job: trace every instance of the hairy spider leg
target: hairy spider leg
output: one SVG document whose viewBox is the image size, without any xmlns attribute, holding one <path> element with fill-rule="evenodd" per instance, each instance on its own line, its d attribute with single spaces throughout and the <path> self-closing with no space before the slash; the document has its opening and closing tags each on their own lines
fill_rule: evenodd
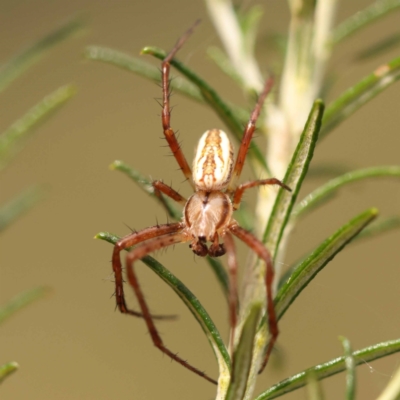
<svg viewBox="0 0 400 400">
<path fill-rule="evenodd" d="M 187 199 L 183 197 L 183 196 L 168 185 L 165 184 L 161 181 L 157 180 L 152 183 L 154 190 L 154 194 L 159 198 L 162 203 L 164 203 L 164 199 L 161 193 L 162 193 L 171 198 L 177 202 L 182 205 L 186 205 Z"/>
<path fill-rule="evenodd" d="M 281 181 L 275 178 L 270 178 L 266 179 L 258 180 L 246 182 L 238 186 L 233 195 L 233 209 L 236 210 L 239 208 L 244 191 L 250 188 L 263 185 L 278 185 L 286 190 L 291 191 L 291 189 L 285 184 Z"/>
<path fill-rule="evenodd" d="M 169 81 L 170 65 L 172 60 L 178 51 L 192 33 L 200 21 L 198 20 L 177 42 L 174 47 L 162 62 L 162 88 L 163 96 L 162 119 L 162 124 L 165 137 L 172 152 L 178 164 L 184 175 L 194 189 L 191 169 L 183 153 L 180 145 L 173 130 L 170 125 L 170 94 Z"/>
<path fill-rule="evenodd" d="M 159 249 L 190 240 L 187 234 L 180 232 L 175 232 L 155 238 L 136 247 L 127 255 L 126 266 L 127 278 L 135 293 L 137 298 L 153 343 L 159 350 L 186 368 L 212 383 L 217 384 L 217 382 L 203 372 L 193 366 L 173 352 L 168 349 L 164 344 L 156 328 L 138 281 L 137 277 L 134 270 L 134 262 Z"/>
<path fill-rule="evenodd" d="M 258 239 L 252 234 L 235 223 L 229 226 L 229 230 L 239 239 L 249 246 L 266 264 L 266 270 L 265 281 L 267 302 L 266 306 L 269 326 L 269 330 L 271 337 L 268 344 L 265 355 L 260 368 L 259 373 L 261 373 L 265 367 L 268 361 L 270 355 L 279 333 L 272 292 L 272 288 L 274 275 L 274 270 L 271 255 L 269 251 L 259 239 Z"/>
<path fill-rule="evenodd" d="M 227 191 L 228 193 L 232 192 L 238 178 L 240 177 L 251 140 L 256 127 L 256 123 L 261 111 L 262 106 L 273 85 L 273 78 L 269 78 L 266 82 L 263 90 L 259 96 L 258 100 L 248 122 L 244 131 L 243 137 L 241 143 L 237 156 L 231 179 Z"/>
<path fill-rule="evenodd" d="M 227 231 L 224 236 L 224 242 L 226 250 L 228 267 L 229 277 L 229 315 L 231 330 L 230 345 L 229 347 L 231 352 L 233 351 L 234 339 L 234 332 L 237 324 L 238 302 L 238 291 L 237 276 L 238 266 L 237 262 L 235 244 L 232 235 Z"/>
<path fill-rule="evenodd" d="M 128 235 L 121 239 L 115 244 L 112 257 L 112 263 L 115 279 L 115 293 L 117 306 L 121 313 L 129 314 L 138 317 L 143 317 L 145 316 L 141 313 L 128 308 L 125 299 L 123 284 L 122 266 L 120 258 L 120 253 L 121 251 L 129 248 L 134 245 L 150 239 L 168 234 L 180 232 L 183 228 L 183 223 L 178 223 L 167 224 L 146 228 L 138 232 L 135 232 Z M 175 319 L 176 315 L 153 315 L 153 318 L 158 319 Z"/>
</svg>

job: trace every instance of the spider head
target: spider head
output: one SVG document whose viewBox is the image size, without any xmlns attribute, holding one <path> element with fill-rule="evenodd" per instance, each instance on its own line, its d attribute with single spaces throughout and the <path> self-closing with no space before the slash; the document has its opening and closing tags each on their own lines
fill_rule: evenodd
<svg viewBox="0 0 400 400">
<path fill-rule="evenodd" d="M 233 165 L 233 147 L 226 133 L 221 130 L 213 129 L 205 132 L 200 139 L 197 148 L 193 164 L 193 180 L 197 190 L 207 191 L 207 192 L 226 189 L 230 181 Z"/>
</svg>

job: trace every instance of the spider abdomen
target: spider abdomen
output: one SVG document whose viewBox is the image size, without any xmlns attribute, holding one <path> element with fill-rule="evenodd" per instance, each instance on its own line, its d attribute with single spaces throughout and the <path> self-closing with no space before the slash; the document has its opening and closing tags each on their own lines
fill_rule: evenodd
<svg viewBox="0 0 400 400">
<path fill-rule="evenodd" d="M 193 164 L 193 180 L 198 190 L 212 191 L 213 190 L 222 190 L 226 188 L 230 180 L 233 164 L 233 148 L 227 135 L 222 130 L 214 129 L 205 132 L 200 139 L 197 148 Z"/>
<path fill-rule="evenodd" d="M 232 203 L 227 195 L 219 191 L 210 192 L 198 191 L 188 199 L 184 211 L 184 219 L 188 231 L 194 240 L 200 239 L 204 241 L 213 241 L 216 233 L 222 234 L 229 223 L 230 222 L 233 210 Z"/>
</svg>

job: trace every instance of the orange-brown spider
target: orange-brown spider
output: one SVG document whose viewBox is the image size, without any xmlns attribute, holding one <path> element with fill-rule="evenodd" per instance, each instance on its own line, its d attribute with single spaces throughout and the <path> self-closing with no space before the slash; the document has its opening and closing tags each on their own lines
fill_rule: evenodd
<svg viewBox="0 0 400 400">
<path fill-rule="evenodd" d="M 159 197 L 166 195 L 184 206 L 182 221 L 154 226 L 129 234 L 116 243 L 113 251 L 112 262 L 115 277 L 117 306 L 121 312 L 143 317 L 155 346 L 174 360 L 212 383 L 216 381 L 188 363 L 165 346 L 153 322 L 154 317 L 150 313 L 133 267 L 135 262 L 150 253 L 165 247 L 189 241 L 189 246 L 196 255 L 218 257 L 227 253 L 230 282 L 229 306 L 230 312 L 230 323 L 232 330 L 236 327 L 237 312 L 237 265 L 232 234 L 250 247 L 266 264 L 266 274 L 265 281 L 267 297 L 267 313 L 271 337 L 263 364 L 265 365 L 278 335 L 278 328 L 273 304 L 272 287 L 274 272 L 270 253 L 260 240 L 251 233 L 240 227 L 232 216 L 234 211 L 238 209 L 245 190 L 257 186 L 275 184 L 285 189 L 290 190 L 284 183 L 274 178 L 251 181 L 236 186 L 236 181 L 240 176 L 259 114 L 264 101 L 272 86 L 272 79 L 267 81 L 247 124 L 235 163 L 233 148 L 226 133 L 218 129 L 207 130 L 202 136 L 197 147 L 192 171 L 183 153 L 170 124 L 169 81 L 170 62 L 176 54 L 193 30 L 194 25 L 178 41 L 172 50 L 162 62 L 162 90 L 163 94 L 162 113 L 162 124 L 165 137 L 173 154 L 185 176 L 195 190 L 194 194 L 187 200 L 172 188 L 160 181 L 153 182 L 155 192 Z M 141 309 L 141 313 L 129 309 L 125 301 L 120 251 L 135 246 L 126 256 L 126 272 L 128 280 L 134 291 Z"/>
</svg>

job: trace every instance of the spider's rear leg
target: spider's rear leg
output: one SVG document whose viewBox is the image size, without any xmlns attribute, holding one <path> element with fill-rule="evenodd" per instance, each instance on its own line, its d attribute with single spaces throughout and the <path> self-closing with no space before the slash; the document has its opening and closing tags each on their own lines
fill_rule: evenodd
<svg viewBox="0 0 400 400">
<path fill-rule="evenodd" d="M 155 238 L 134 248 L 127 256 L 127 260 L 126 264 L 128 280 L 134 291 L 138 300 L 142 312 L 149 332 L 154 345 L 165 354 L 186 368 L 212 383 L 217 384 L 217 382 L 203 372 L 189 364 L 189 363 L 168 349 L 164 344 L 154 324 L 152 315 L 151 315 L 134 270 L 134 262 L 144 257 L 148 254 L 155 251 L 168 246 L 184 242 L 190 240 L 186 234 L 181 232 L 176 232 Z"/>
<path fill-rule="evenodd" d="M 183 229 L 183 223 L 174 223 L 172 224 L 168 224 L 146 228 L 141 231 L 132 233 L 119 240 L 114 247 L 112 258 L 112 263 L 115 279 L 115 293 L 117 306 L 121 313 L 129 314 L 138 317 L 143 317 L 145 316 L 141 313 L 128 308 L 125 299 L 123 284 L 122 266 L 120 258 L 120 252 L 131 247 L 132 246 L 155 237 L 171 233 L 178 232 Z M 177 317 L 173 315 L 154 315 L 153 318 L 160 319 L 174 319 Z"/>
<path fill-rule="evenodd" d="M 253 234 L 240 227 L 236 222 L 228 227 L 232 233 L 246 244 L 265 262 L 266 266 L 265 284 L 266 290 L 267 304 L 266 311 L 268 319 L 269 329 L 271 337 L 267 346 L 264 359 L 258 372 L 261 373 L 265 367 L 267 363 L 279 333 L 276 315 L 274 306 L 272 289 L 273 291 L 273 286 L 274 270 L 272 262 L 271 255 L 269 251 L 260 240 L 256 238 Z"/>
</svg>

